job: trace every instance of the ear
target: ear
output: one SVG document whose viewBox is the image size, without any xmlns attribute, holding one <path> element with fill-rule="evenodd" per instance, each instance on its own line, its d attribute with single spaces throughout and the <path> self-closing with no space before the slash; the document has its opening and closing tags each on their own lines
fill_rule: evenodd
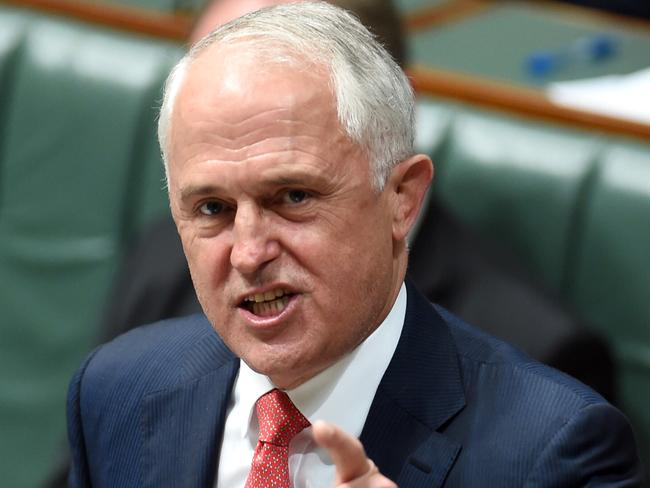
<svg viewBox="0 0 650 488">
<path fill-rule="evenodd" d="M 426 155 L 418 154 L 398 164 L 393 170 L 387 182 L 385 190 L 390 191 L 393 215 L 393 240 L 398 241 L 404 240 L 414 223 L 420 210 L 424 197 L 433 177 L 434 171 L 431 159 Z"/>
</svg>

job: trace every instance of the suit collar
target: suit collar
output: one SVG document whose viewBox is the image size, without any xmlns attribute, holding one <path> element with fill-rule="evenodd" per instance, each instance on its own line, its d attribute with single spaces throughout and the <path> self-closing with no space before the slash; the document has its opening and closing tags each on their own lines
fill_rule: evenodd
<svg viewBox="0 0 650 488">
<path fill-rule="evenodd" d="M 175 386 L 147 395 L 141 405 L 143 436 L 143 461 L 144 469 L 142 486 L 147 487 L 167 486 L 171 480 L 177 480 L 179 486 L 212 486 L 215 478 L 219 452 L 227 408 L 232 388 L 239 366 L 239 361 L 226 347 L 215 332 L 206 336 L 187 350 L 182 362 L 183 380 Z"/>
<path fill-rule="evenodd" d="M 411 284 L 407 282 L 408 298 L 406 318 L 401 338 L 390 364 L 379 386 L 362 432 L 361 439 L 369 456 L 384 474 L 397 481 L 398 486 L 417 487 L 433 487 L 442 485 L 460 450 L 460 445 L 450 440 L 438 431 L 464 407 L 465 401 L 458 356 L 449 329 L 427 300 Z"/>
<path fill-rule="evenodd" d="M 460 450 L 461 446 L 437 431 L 466 405 L 457 354 L 448 328 L 430 303 L 407 281 L 408 304 L 403 332 L 393 358 L 378 388 L 361 435 L 361 439 L 369 456 L 388 477 L 397 481 L 399 486 L 430 488 L 442 485 Z M 144 471 L 142 487 L 165 486 L 171 480 L 178 480 L 182 486 L 213 486 L 225 417 L 233 385 L 240 362 L 226 347 L 216 333 L 211 333 L 188 349 L 182 361 L 183 380 L 171 387 L 148 395 L 142 400 L 143 458 Z"/>
</svg>

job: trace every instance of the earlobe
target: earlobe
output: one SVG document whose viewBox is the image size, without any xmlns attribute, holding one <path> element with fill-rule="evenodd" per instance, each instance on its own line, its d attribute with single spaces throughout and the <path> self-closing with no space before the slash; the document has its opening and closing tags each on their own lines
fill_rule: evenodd
<svg viewBox="0 0 650 488">
<path fill-rule="evenodd" d="M 420 210 L 424 197 L 433 177 L 434 169 L 430 158 L 422 154 L 418 154 L 398 164 L 394 169 L 389 180 L 394 196 L 393 229 L 393 239 L 397 241 L 404 240 L 414 223 Z"/>
</svg>

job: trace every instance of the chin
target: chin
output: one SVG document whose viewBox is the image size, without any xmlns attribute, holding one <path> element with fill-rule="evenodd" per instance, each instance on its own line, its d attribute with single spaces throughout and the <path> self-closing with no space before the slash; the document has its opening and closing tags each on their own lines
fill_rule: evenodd
<svg viewBox="0 0 650 488">
<path fill-rule="evenodd" d="M 289 389 L 297 386 L 314 376 L 320 370 L 313 368 L 314 360 L 303 356 L 302 357 L 290 351 L 276 352 L 267 351 L 263 353 L 259 352 L 251 351 L 243 359 L 251 369 L 270 378 L 273 383 L 278 387 L 284 389 Z M 305 365 L 313 365 L 307 369 Z"/>
</svg>

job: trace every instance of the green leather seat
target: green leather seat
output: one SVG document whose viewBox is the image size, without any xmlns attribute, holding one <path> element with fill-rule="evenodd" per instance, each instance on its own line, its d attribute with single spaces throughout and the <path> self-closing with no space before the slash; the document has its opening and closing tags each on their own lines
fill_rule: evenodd
<svg viewBox="0 0 650 488">
<path fill-rule="evenodd" d="M 582 190 L 593 168 L 595 157 L 600 143 L 588 136 L 483 113 L 466 111 L 457 115 L 452 124 L 439 166 L 437 187 L 441 197 L 463 221 L 486 235 L 499 239 L 501 245 L 527 263 L 531 271 L 555 290 L 562 289 L 576 210 L 580 200 Z"/>
<path fill-rule="evenodd" d="M 646 147 L 625 145 L 613 147 L 604 153 L 597 176 L 589 193 L 589 202 L 586 206 L 579 247 L 574 264 L 575 272 L 571 297 L 582 314 L 612 339 L 620 358 L 622 393 L 625 409 L 637 427 L 637 432 L 646 458 L 650 459 L 650 323 L 650 150 Z"/>
<path fill-rule="evenodd" d="M 22 34 L 25 28 L 26 17 L 16 12 L 0 10 L 0 93 L 7 93 L 13 81 L 12 76 L 15 63 L 18 53 Z M 4 133 L 4 129 L 7 123 L 5 117 L 6 111 L 6 107 L 9 101 L 9 97 L 4 96 L 0 96 L 0 134 Z M 5 138 L 0 137 L 0 152 Z M 0 206 L 3 198 L 0 194 Z M 3 177 L 0 171 L 0 179 Z"/>
<path fill-rule="evenodd" d="M 64 437 L 64 401 L 68 379 L 95 340 L 97 319 L 118 260 L 126 241 L 143 222 L 166 207 L 161 165 L 153 133 L 162 82 L 181 51 L 173 45 L 75 23 L 4 9 L 0 11 L 0 53 L 16 53 L 15 57 L 1 55 L 2 95 L 0 162 L 0 307 L 3 316 L 0 325 L 0 472 L 11 474 L 2 481 L 9 486 L 34 486 L 51 465 Z M 8 36 L 3 25 L 22 26 L 22 36 Z"/>
</svg>

